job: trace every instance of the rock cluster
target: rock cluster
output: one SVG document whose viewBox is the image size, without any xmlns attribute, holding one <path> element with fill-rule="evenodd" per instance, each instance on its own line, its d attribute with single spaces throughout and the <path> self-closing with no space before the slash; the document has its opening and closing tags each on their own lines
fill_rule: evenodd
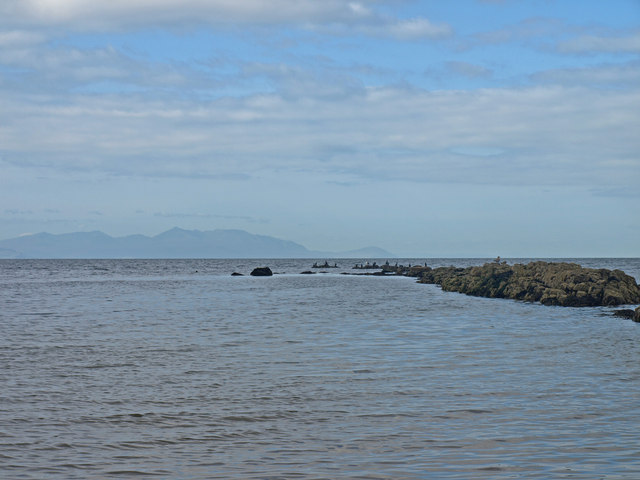
<svg viewBox="0 0 640 480">
<path fill-rule="evenodd" d="M 545 305 L 574 306 L 611 306 L 640 303 L 640 288 L 634 278 L 619 270 L 595 269 L 585 268 L 573 263 L 555 263 L 536 261 L 525 265 L 521 264 L 510 265 L 495 262 L 469 268 L 445 267 L 431 269 L 427 267 L 416 273 L 420 283 L 439 284 L 443 290 L 464 293 L 469 295 L 496 298 L 506 298 L 541 303 Z"/>
</svg>

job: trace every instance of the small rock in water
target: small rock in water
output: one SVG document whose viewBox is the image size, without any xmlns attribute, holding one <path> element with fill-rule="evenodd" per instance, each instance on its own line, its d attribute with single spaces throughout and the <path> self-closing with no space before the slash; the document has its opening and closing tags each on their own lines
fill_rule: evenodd
<svg viewBox="0 0 640 480">
<path fill-rule="evenodd" d="M 273 273 L 269 267 L 258 267 L 253 270 L 250 275 L 253 276 L 271 276 L 274 274 Z"/>
<path fill-rule="evenodd" d="M 633 319 L 634 317 L 635 312 L 633 310 L 629 309 L 620 309 L 622 310 L 617 310 L 613 312 L 613 315 L 617 317 L 625 318 L 629 319 Z"/>
<path fill-rule="evenodd" d="M 232 276 L 244 276 L 243 274 L 236 272 L 235 272 L 230 275 Z"/>
<path fill-rule="evenodd" d="M 636 308 L 635 311 L 633 319 L 635 322 L 640 323 L 640 306 Z"/>
</svg>

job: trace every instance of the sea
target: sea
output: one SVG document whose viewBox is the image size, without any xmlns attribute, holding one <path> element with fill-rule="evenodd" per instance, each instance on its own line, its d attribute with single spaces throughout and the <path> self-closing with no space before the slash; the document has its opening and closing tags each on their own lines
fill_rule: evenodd
<svg viewBox="0 0 640 480">
<path fill-rule="evenodd" d="M 557 307 L 500 299 L 477 298 L 418 283 L 413 278 L 348 275 L 362 259 L 326 259 L 338 267 L 303 276 L 314 260 L 234 259 L 131 260 L 0 260 L 0 478 L 5 479 L 483 479 L 640 479 L 640 324 L 613 316 L 611 307 L 575 308 Z M 640 280 L 640 259 L 565 259 L 588 267 L 620 269 Z M 489 259 L 417 259 L 390 259 L 401 264 L 478 266 Z M 258 266 L 269 266 L 276 274 L 270 278 L 247 275 Z M 531 259 L 505 259 L 526 264 Z"/>
</svg>

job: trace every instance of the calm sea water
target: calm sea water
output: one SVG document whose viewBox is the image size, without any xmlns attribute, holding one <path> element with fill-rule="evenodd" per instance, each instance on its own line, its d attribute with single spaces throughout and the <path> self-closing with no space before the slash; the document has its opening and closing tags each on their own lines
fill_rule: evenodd
<svg viewBox="0 0 640 480">
<path fill-rule="evenodd" d="M 336 260 L 343 268 L 316 275 L 298 275 L 314 262 L 307 260 L 0 260 L 0 478 L 7 479 L 94 479 L 155 477 L 171 479 L 474 479 L 485 478 L 640 479 L 640 324 L 610 316 L 612 309 L 550 307 L 507 300 L 468 297 L 400 277 L 386 278 L 338 275 L 356 262 Z M 582 259 L 577 262 L 592 267 L 620 268 L 640 279 L 640 259 Z M 231 277 L 233 271 L 245 273 L 263 264 L 282 274 L 267 278 Z M 431 266 L 482 264 L 482 260 L 427 260 Z"/>
</svg>

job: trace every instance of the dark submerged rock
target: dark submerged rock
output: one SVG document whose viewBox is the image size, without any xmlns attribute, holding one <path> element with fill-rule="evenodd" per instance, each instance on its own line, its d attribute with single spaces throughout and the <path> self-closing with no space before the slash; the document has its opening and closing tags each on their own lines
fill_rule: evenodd
<svg viewBox="0 0 640 480">
<path fill-rule="evenodd" d="M 633 319 L 635 314 L 634 310 L 628 309 L 620 309 L 622 310 L 617 310 L 613 312 L 613 316 L 619 317 L 622 318 Z"/>
<path fill-rule="evenodd" d="M 419 272 L 419 282 L 440 285 L 443 290 L 464 293 L 469 295 L 496 298 L 506 298 L 541 303 L 545 305 L 572 306 L 613 306 L 640 303 L 640 289 L 634 278 L 619 270 L 595 269 L 584 268 L 574 263 L 557 263 L 538 261 L 526 265 L 520 264 L 510 265 L 495 262 L 469 268 L 442 267 Z"/>
<path fill-rule="evenodd" d="M 232 276 L 244 276 L 243 274 L 236 272 L 235 272 L 230 275 Z"/>
<path fill-rule="evenodd" d="M 301 272 L 301 274 L 306 275 L 314 274 L 317 272 L 310 271 L 309 270 Z"/>
<path fill-rule="evenodd" d="M 271 276 L 274 274 L 273 273 L 269 267 L 260 267 L 253 269 L 250 275 L 253 276 Z"/>
</svg>

